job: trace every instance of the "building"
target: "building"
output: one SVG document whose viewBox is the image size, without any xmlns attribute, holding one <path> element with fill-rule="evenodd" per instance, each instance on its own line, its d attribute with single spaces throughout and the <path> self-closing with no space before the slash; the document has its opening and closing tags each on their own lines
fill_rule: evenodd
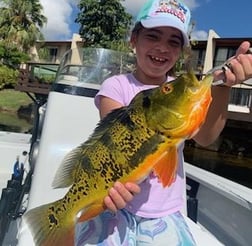
<svg viewBox="0 0 252 246">
<path fill-rule="evenodd" d="M 218 66 L 222 64 L 229 58 L 235 55 L 236 50 L 242 41 L 246 40 L 252 43 L 252 38 L 220 38 L 213 30 L 209 30 L 208 40 L 204 41 L 198 41 L 194 47 L 193 45 L 194 63 L 194 70 L 199 74 L 205 74 L 214 67 Z M 232 88 L 228 110 L 229 112 L 228 118 L 232 120 L 236 120 L 248 122 L 252 122 L 252 79 L 248 79 L 245 83 L 241 85 L 237 85 Z"/>
<path fill-rule="evenodd" d="M 214 67 L 222 64 L 230 57 L 234 55 L 237 48 L 243 40 L 249 40 L 252 44 L 252 38 L 220 38 L 213 30 L 209 30 L 208 40 L 202 41 L 196 41 L 192 47 L 193 57 L 191 62 L 195 72 L 199 78 L 201 77 Z M 59 64 L 61 59 L 67 50 L 78 47 L 82 47 L 83 43 L 81 37 L 77 34 L 73 34 L 72 40 L 66 41 L 51 41 L 37 42 L 36 46 L 32 49 L 31 53 L 33 57 L 33 62 L 30 63 L 30 72 L 32 69 L 32 73 L 36 72 L 37 74 L 51 71 L 55 76 L 57 67 Z M 234 86 L 231 93 L 229 107 L 229 119 L 247 122 L 252 122 L 252 86 L 252 78 L 244 84 Z M 46 59 L 40 60 L 38 55 L 39 49 L 42 47 L 46 48 L 48 52 Z M 54 68 L 51 67 L 54 63 Z"/>
</svg>

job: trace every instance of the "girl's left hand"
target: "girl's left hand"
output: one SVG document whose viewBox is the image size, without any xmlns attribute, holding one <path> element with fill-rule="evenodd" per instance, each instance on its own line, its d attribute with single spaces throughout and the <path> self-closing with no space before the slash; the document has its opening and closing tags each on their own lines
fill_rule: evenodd
<svg viewBox="0 0 252 246">
<path fill-rule="evenodd" d="M 136 194 L 140 193 L 140 186 L 134 183 L 129 182 L 125 184 L 125 185 L 117 181 L 112 188 L 111 187 L 108 194 L 109 195 L 104 198 L 104 203 L 105 207 L 111 211 L 111 212 L 115 212 L 120 209 L 123 209 L 127 204 L 129 202 L 134 198 L 134 194 Z"/>
</svg>

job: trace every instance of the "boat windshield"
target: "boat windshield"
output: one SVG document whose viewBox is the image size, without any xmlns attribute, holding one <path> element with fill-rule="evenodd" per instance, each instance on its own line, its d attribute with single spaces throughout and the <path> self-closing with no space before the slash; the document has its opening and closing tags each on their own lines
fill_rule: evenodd
<svg viewBox="0 0 252 246">
<path fill-rule="evenodd" d="M 75 48 L 66 52 L 63 57 L 59 66 L 56 78 L 55 83 L 58 83 L 72 85 L 83 87 L 87 87 L 88 84 L 93 86 L 96 85 L 99 87 L 102 82 L 107 78 L 113 75 L 118 74 L 130 72 L 134 70 L 135 64 L 135 58 L 134 54 L 130 53 L 122 52 L 101 48 Z"/>
</svg>

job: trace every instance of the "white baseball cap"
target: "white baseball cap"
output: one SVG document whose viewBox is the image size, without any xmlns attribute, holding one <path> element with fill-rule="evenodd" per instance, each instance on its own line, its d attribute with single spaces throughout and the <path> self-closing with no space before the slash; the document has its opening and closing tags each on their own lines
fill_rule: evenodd
<svg viewBox="0 0 252 246">
<path fill-rule="evenodd" d="M 184 46 L 189 46 L 189 41 L 188 32 L 191 15 L 189 8 L 181 1 L 175 0 L 148 0 L 141 9 L 137 17 L 136 22 L 140 22 L 146 28 L 151 28 L 165 26 L 169 27 L 173 27 L 181 31 L 184 41 Z"/>
</svg>

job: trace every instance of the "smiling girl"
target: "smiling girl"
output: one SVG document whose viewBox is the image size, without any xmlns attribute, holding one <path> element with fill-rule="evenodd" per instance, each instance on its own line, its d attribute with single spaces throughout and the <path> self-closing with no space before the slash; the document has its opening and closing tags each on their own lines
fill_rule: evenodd
<svg viewBox="0 0 252 246">
<path fill-rule="evenodd" d="M 108 195 L 103 201 L 108 210 L 95 218 L 77 227 L 77 245 L 159 245 L 195 245 L 195 242 L 181 212 L 184 203 L 185 181 L 183 162 L 183 144 L 178 147 L 179 165 L 174 183 L 169 187 L 164 188 L 156 176 L 152 173 L 139 185 L 132 183 L 123 184 L 116 182 L 110 190 Z M 177 9 L 173 2 L 167 1 L 166 10 L 162 12 L 159 0 L 149 0 L 143 7 L 139 14 L 131 35 L 130 42 L 136 54 L 136 70 L 132 73 L 116 75 L 105 80 L 95 98 L 95 103 L 99 110 L 101 118 L 105 117 L 108 113 L 114 109 L 128 105 L 132 99 L 138 92 L 161 85 L 164 81 L 170 81 L 174 79 L 172 71 L 184 48 L 190 44 L 187 33 L 190 20 L 190 11 L 183 2 L 177 1 Z M 248 42 L 243 42 L 237 51 L 236 57 L 230 61 L 233 69 L 225 72 L 226 86 L 212 88 L 213 101 L 210 107 L 205 124 L 194 138 L 196 142 L 202 145 L 208 145 L 217 138 L 224 126 L 226 117 L 230 86 L 252 77 L 252 55 L 244 55 L 250 46 Z M 221 70 L 215 73 L 215 80 L 225 79 Z"/>
</svg>

